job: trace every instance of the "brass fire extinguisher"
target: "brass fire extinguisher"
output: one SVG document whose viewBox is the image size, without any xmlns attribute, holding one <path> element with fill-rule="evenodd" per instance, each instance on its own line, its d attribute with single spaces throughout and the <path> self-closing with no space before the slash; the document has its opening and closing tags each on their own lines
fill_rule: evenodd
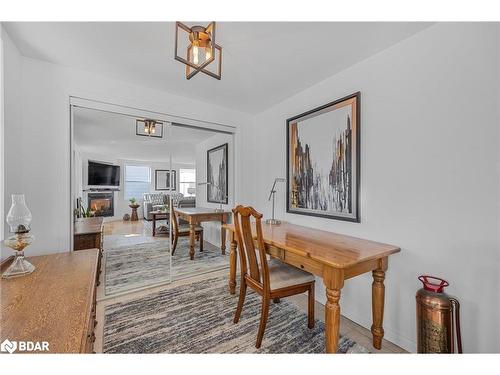
<svg viewBox="0 0 500 375">
<path fill-rule="evenodd" d="M 458 353 L 462 353 L 462 348 L 459 315 L 459 302 L 454 298 L 447 295 L 443 290 L 449 283 L 442 279 L 430 276 L 419 276 L 418 278 L 423 284 L 423 288 L 417 291 L 416 296 L 417 336 L 417 349 L 418 353 L 455 353 L 455 331 Z"/>
</svg>

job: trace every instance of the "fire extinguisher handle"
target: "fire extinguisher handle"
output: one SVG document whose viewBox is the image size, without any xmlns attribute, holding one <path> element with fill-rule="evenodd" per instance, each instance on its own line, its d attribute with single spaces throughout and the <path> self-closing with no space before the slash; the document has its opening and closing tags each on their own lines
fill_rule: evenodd
<svg viewBox="0 0 500 375">
<path fill-rule="evenodd" d="M 453 307 L 453 310 L 455 317 L 456 326 L 457 344 L 458 353 L 462 354 L 463 353 L 462 348 L 461 333 L 460 326 L 460 304 L 458 300 L 452 297 L 449 297 L 450 300 Z"/>
</svg>

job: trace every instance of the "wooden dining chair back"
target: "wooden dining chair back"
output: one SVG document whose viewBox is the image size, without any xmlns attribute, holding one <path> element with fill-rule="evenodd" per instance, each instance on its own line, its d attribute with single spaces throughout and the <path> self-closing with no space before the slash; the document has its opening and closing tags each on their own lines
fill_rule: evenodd
<svg viewBox="0 0 500 375">
<path fill-rule="evenodd" d="M 174 234 L 179 232 L 178 220 L 177 216 L 174 211 L 172 206 L 170 206 L 170 218 L 172 231 Z"/>
<path fill-rule="evenodd" d="M 172 235 L 171 233 L 172 251 L 171 255 L 174 255 L 177 245 L 179 237 L 185 237 L 190 235 L 189 224 L 184 224 L 180 225 L 176 214 L 174 209 L 171 205 L 170 210 L 170 216 Z M 200 251 L 203 251 L 203 228 L 200 226 L 196 226 L 195 229 L 196 240 L 200 242 Z"/>
<path fill-rule="evenodd" d="M 234 216 L 234 222 L 240 257 L 241 271 L 243 275 L 248 275 L 248 279 L 263 289 L 270 290 L 269 279 L 269 271 L 267 261 L 267 256 L 265 250 L 265 246 L 262 235 L 262 227 L 261 223 L 262 215 L 251 207 L 238 206 L 233 210 Z M 251 218 L 254 218 L 255 235 L 253 232 Z"/>
<path fill-rule="evenodd" d="M 284 263 L 277 259 L 268 260 L 265 243 L 263 237 L 261 220 L 263 215 L 251 207 L 239 205 L 233 209 L 233 220 L 237 245 L 239 249 L 239 256 L 241 268 L 241 278 L 239 299 L 233 323 L 238 323 L 242 312 L 247 288 L 249 286 L 262 297 L 262 306 L 260 324 L 255 347 L 260 348 L 268 318 L 270 299 L 278 302 L 280 298 L 308 292 L 308 328 L 314 328 L 314 286 L 315 280 L 312 274 Z"/>
</svg>

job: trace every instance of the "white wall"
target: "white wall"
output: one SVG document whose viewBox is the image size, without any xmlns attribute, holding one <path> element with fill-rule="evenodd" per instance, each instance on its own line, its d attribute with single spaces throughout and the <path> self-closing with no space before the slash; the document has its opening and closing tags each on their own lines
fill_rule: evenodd
<svg viewBox="0 0 500 375">
<path fill-rule="evenodd" d="M 278 104 L 255 117 L 253 127 L 254 133 L 244 140 L 242 154 L 253 154 L 253 160 L 247 159 L 242 166 L 244 191 L 241 197 L 269 216 L 271 208 L 267 200 L 271 183 L 276 176 L 285 176 L 285 119 L 357 91 L 361 92 L 361 224 L 351 223 L 285 213 L 285 186 L 280 186 L 277 211 L 282 218 L 293 223 L 399 245 L 403 252 L 390 258 L 386 282 L 386 305 L 384 326 L 387 338 L 412 351 L 416 350 L 415 323 L 415 292 L 419 287 L 418 274 L 434 274 L 450 281 L 448 292 L 458 297 L 462 305 L 462 330 L 465 352 L 500 352 L 499 293 L 499 211 L 499 129 L 498 122 L 499 50 L 497 25 L 491 24 L 438 24 Z M 346 281 L 341 301 L 341 313 L 368 328 L 371 324 L 371 274 Z M 322 282 L 318 279 L 317 298 L 324 303 L 325 295 Z"/>
<path fill-rule="evenodd" d="M 5 122 L 6 146 L 9 139 L 9 150 L 6 149 L 6 186 L 5 197 L 14 191 L 26 194 L 26 200 L 33 214 L 32 230 L 37 239 L 27 251 L 29 255 L 68 251 L 70 244 L 70 158 L 69 96 L 76 96 L 136 108 L 238 127 L 246 125 L 250 122 L 250 117 L 239 112 L 163 92 L 142 87 L 114 80 L 88 72 L 64 67 L 15 55 L 18 61 L 5 67 L 5 75 L 12 76 L 22 75 L 17 79 L 20 95 L 10 94 L 8 98 L 12 101 L 6 107 L 11 113 L 21 107 L 22 117 L 9 116 Z M 14 59 L 13 53 L 7 57 Z"/>
<path fill-rule="evenodd" d="M 4 240 L 4 154 L 4 87 L 4 63 L 3 28 L 0 27 L 0 242 Z M 0 251 L 0 260 L 3 259 L 3 253 L 4 252 Z"/>
<path fill-rule="evenodd" d="M 4 205 L 3 209 L 0 213 L 4 219 L 11 205 L 11 195 L 15 193 L 22 193 L 21 182 L 20 178 L 23 173 L 23 167 L 19 160 L 18 156 L 23 152 L 24 145 L 21 141 L 23 132 L 20 124 L 22 120 L 21 103 L 21 56 L 17 48 L 2 27 L 1 29 L 3 53 L 3 87 L 4 103 L 3 144 L 2 148 L 5 158 L 2 178 L 3 182 L 3 197 Z M 8 249 L 1 245 L 0 259 L 4 259 L 8 256 L 12 255 L 12 250 Z M 5 221 L 2 225 L 6 237 L 9 236 L 9 229 Z M 30 204 L 30 197 L 26 197 L 27 203 Z"/>
<path fill-rule="evenodd" d="M 207 181 L 207 151 L 211 149 L 227 143 L 228 145 L 228 204 L 223 204 L 222 207 L 229 210 L 234 207 L 235 197 L 235 145 L 231 134 L 219 133 L 196 145 L 196 176 L 197 184 L 202 183 Z M 202 225 L 204 229 L 204 240 L 220 247 L 220 224 L 213 222 L 203 222 Z M 207 201 L 207 185 L 197 186 L 196 189 L 196 207 L 206 207 L 217 208 L 221 205 Z"/>
</svg>

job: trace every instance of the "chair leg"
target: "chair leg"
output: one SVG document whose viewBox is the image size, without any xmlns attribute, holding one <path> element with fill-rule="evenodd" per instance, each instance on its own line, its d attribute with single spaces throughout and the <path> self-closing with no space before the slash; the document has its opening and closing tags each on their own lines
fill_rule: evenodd
<svg viewBox="0 0 500 375">
<path fill-rule="evenodd" d="M 270 302 L 268 298 L 263 297 L 262 306 L 261 316 L 259 328 L 257 337 L 256 346 L 257 349 L 260 348 L 265 330 L 267 322 L 269 310 L 269 302 Z"/>
<path fill-rule="evenodd" d="M 200 232 L 200 252 L 203 252 L 203 232 Z"/>
<path fill-rule="evenodd" d="M 315 284 L 313 283 L 310 288 L 308 292 L 308 327 L 309 329 L 313 329 L 315 325 L 314 308 L 315 310 Z"/>
<path fill-rule="evenodd" d="M 174 235 L 173 238 L 172 250 L 172 254 L 171 255 L 173 256 L 175 252 L 177 244 L 178 238 L 178 236 L 176 235 Z"/>
<path fill-rule="evenodd" d="M 273 303 L 277 304 L 281 302 L 281 299 L 279 298 L 273 298 Z"/>
<path fill-rule="evenodd" d="M 244 303 L 246 294 L 247 286 L 245 280 L 242 280 L 240 284 L 240 290 L 238 303 L 237 308 L 233 322 L 236 323 L 239 321 Z"/>
</svg>

